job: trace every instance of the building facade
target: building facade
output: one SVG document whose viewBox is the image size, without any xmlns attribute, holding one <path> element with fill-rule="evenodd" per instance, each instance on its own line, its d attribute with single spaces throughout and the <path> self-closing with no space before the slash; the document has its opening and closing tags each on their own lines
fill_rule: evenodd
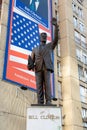
<svg viewBox="0 0 87 130">
<path fill-rule="evenodd" d="M 54 73 L 55 83 L 55 95 L 58 100 L 55 103 L 53 100 L 53 104 L 56 103 L 62 110 L 62 129 L 65 130 L 86 130 L 87 128 L 87 21 L 87 0 L 54 0 L 53 2 L 52 0 L 53 11 L 52 9 L 53 14 L 57 19 L 59 26 L 59 37 L 60 37 L 58 45 L 55 50 L 54 53 L 54 60 L 55 64 L 54 69 L 55 75 Z M 9 0 L 0 0 L 0 54 L 0 65 L 1 69 L 0 74 L 0 130 L 6 130 L 4 129 L 11 130 L 25 130 L 26 128 L 26 110 L 31 104 L 36 103 L 36 93 L 28 90 L 27 91 L 21 90 L 18 86 L 2 80 L 3 75 L 3 71 L 5 50 L 6 38 L 7 26 L 8 14 Z"/>
</svg>

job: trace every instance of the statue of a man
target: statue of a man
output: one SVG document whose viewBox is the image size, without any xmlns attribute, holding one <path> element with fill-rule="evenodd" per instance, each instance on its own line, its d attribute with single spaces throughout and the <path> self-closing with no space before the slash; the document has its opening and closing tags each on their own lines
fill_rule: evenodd
<svg viewBox="0 0 87 130">
<path fill-rule="evenodd" d="M 50 74 L 53 73 L 54 69 L 53 71 L 52 55 L 51 55 L 58 42 L 58 27 L 56 18 L 52 18 L 52 22 L 51 20 L 52 25 L 56 26 L 55 27 L 54 38 L 52 42 L 46 44 L 47 38 L 47 34 L 44 32 L 40 34 L 40 45 L 33 49 L 31 56 L 32 59 L 35 65 L 34 67 L 35 67 L 36 84 L 37 88 L 37 94 L 38 104 L 44 104 L 44 98 L 45 100 L 47 105 L 50 105 L 51 103 L 51 87 Z"/>
</svg>

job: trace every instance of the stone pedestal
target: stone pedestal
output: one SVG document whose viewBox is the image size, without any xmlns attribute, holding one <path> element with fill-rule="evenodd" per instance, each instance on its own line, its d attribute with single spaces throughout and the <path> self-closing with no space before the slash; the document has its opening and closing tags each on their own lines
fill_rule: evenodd
<svg viewBox="0 0 87 130">
<path fill-rule="evenodd" d="M 27 126 L 26 130 L 62 130 L 62 125 L 61 121 L 62 123 L 61 116 L 61 109 L 55 106 L 41 106 L 37 105 L 37 106 L 34 105 L 32 106 L 31 107 L 27 109 L 27 124 L 26 128 Z"/>
</svg>

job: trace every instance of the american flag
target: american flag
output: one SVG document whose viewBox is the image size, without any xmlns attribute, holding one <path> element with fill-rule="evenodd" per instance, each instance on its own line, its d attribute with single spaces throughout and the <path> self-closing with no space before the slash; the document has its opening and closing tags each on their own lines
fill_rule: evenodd
<svg viewBox="0 0 87 130">
<path fill-rule="evenodd" d="M 20 84 L 23 85 L 36 89 L 35 75 L 33 71 L 30 71 L 27 69 L 28 55 L 32 54 L 31 53 L 32 49 L 40 44 L 40 41 L 39 36 L 40 32 L 46 32 L 48 36 L 47 41 L 47 42 L 51 41 L 51 35 L 49 30 L 43 26 L 34 22 L 27 18 L 15 12 L 13 12 L 12 24 L 12 28 L 10 34 L 11 37 L 10 37 L 8 55 L 9 59 L 8 57 L 7 72 L 6 77 L 11 80 Z"/>
</svg>

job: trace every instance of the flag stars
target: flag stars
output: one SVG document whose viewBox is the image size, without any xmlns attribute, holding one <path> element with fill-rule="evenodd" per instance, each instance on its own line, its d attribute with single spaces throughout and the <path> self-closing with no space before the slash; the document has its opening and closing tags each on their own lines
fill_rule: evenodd
<svg viewBox="0 0 87 130">
<path fill-rule="evenodd" d="M 30 36 L 26 37 L 29 39 L 30 39 Z"/>
<path fill-rule="evenodd" d="M 35 41 L 36 41 L 35 37 L 34 40 Z"/>
<path fill-rule="evenodd" d="M 37 29 L 35 32 L 38 33 Z"/>
<path fill-rule="evenodd" d="M 40 43 L 37 43 L 37 47 L 39 44 Z"/>
<path fill-rule="evenodd" d="M 31 24 L 31 21 L 29 21 L 29 24 Z"/>
<path fill-rule="evenodd" d="M 18 45 L 21 46 L 21 43 L 19 41 Z"/>
<path fill-rule="evenodd" d="M 15 22 L 14 24 L 13 24 L 15 28 L 16 26 Z"/>
<path fill-rule="evenodd" d="M 25 38 L 25 41 L 27 41 L 27 38 Z"/>
<path fill-rule="evenodd" d="M 30 46 L 30 43 L 27 44 Z"/>
<path fill-rule="evenodd" d="M 36 38 L 37 39 L 38 39 L 37 35 Z"/>
<path fill-rule="evenodd" d="M 19 38 L 21 38 L 19 34 L 18 37 Z"/>
<path fill-rule="evenodd" d="M 16 23 L 19 25 L 19 22 Z"/>
<path fill-rule="evenodd" d="M 35 32 L 33 32 L 33 35 L 35 35 Z"/>
<path fill-rule="evenodd" d="M 22 20 L 20 20 L 20 23 L 22 23 Z"/>
<path fill-rule="evenodd" d="M 37 24 L 35 24 L 35 27 L 37 27 Z"/>
<path fill-rule="evenodd" d="M 29 23 L 26 23 L 27 26 L 29 26 Z"/>
<path fill-rule="evenodd" d="M 32 30 L 32 28 L 29 29 Z"/>
<path fill-rule="evenodd" d="M 32 36 L 34 35 L 30 34 L 31 37 L 34 37 Z"/>
<path fill-rule="evenodd" d="M 16 15 L 17 18 L 20 18 L 18 17 L 20 16 Z"/>
<path fill-rule="evenodd" d="M 13 17 L 14 20 L 17 20 L 15 19 L 17 18 Z"/>
<path fill-rule="evenodd" d="M 33 29 L 36 27 L 32 26 Z"/>
<path fill-rule="evenodd" d="M 22 26 L 19 28 L 23 30 L 23 27 Z"/>
<path fill-rule="evenodd" d="M 25 45 L 26 48 L 28 48 L 28 45 Z"/>
<path fill-rule="evenodd" d="M 15 41 L 17 41 L 17 38 L 15 36 Z"/>
<path fill-rule="evenodd" d="M 20 41 L 23 43 L 24 43 L 24 40 Z"/>
<path fill-rule="evenodd" d="M 24 28 L 26 28 L 26 25 L 23 25 Z"/>
<path fill-rule="evenodd" d="M 20 29 L 18 27 L 17 31 L 20 32 Z"/>
<path fill-rule="evenodd" d="M 32 41 L 31 39 L 31 43 L 35 43 Z"/>
<path fill-rule="evenodd" d="M 29 32 L 29 29 L 27 29 L 27 32 Z"/>
<path fill-rule="evenodd" d="M 39 45 L 39 35 L 38 24 L 20 15 L 14 12 L 13 15 L 13 22 L 11 38 L 11 43 L 16 46 L 20 46 L 18 47 L 25 49 L 23 48 L 30 50 L 31 50 L 38 45 Z"/>
<path fill-rule="evenodd" d="M 24 23 L 25 22 L 25 18 L 23 18 Z"/>
<path fill-rule="evenodd" d="M 15 29 L 14 31 L 15 35 L 17 32 Z"/>
<path fill-rule="evenodd" d="M 26 31 L 24 31 L 24 34 L 26 34 Z"/>
<path fill-rule="evenodd" d="M 22 36 L 25 34 L 21 33 L 21 37 Z"/>
<path fill-rule="evenodd" d="M 15 43 L 13 42 L 15 41 L 11 40 L 12 43 Z"/>
</svg>

